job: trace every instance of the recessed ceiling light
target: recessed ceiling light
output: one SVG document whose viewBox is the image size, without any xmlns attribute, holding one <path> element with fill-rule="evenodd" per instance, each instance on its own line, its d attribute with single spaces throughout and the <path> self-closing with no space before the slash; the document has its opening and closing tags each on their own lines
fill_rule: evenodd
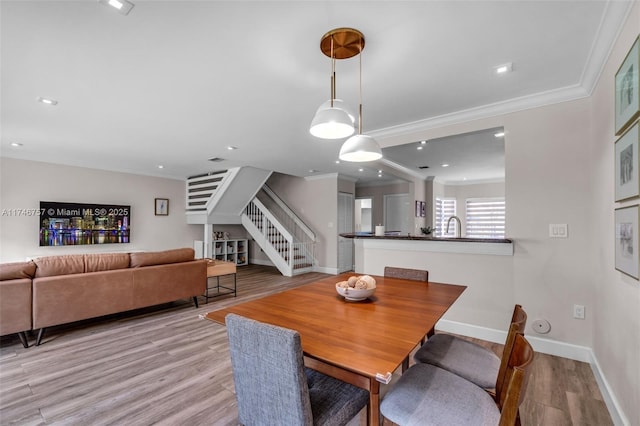
<svg viewBox="0 0 640 426">
<path fill-rule="evenodd" d="M 500 65 L 494 67 L 495 74 L 503 74 L 508 73 L 512 71 L 512 63 L 508 63 Z"/>
<path fill-rule="evenodd" d="M 134 6 L 134 4 L 127 0 L 98 0 L 98 2 L 102 4 L 110 7 L 114 9 L 123 15 L 127 15 L 131 10 Z"/>
<path fill-rule="evenodd" d="M 234 150 L 238 149 L 237 147 L 233 146 L 227 146 L 227 149 L 230 150 Z"/>
<path fill-rule="evenodd" d="M 49 105 L 57 105 L 58 101 L 52 99 L 40 97 L 38 97 L 37 100 L 42 103 Z"/>
<path fill-rule="evenodd" d="M 340 164 L 340 161 L 338 160 L 335 161 L 336 164 Z"/>
<path fill-rule="evenodd" d="M 308 169 L 309 173 L 315 173 L 319 171 L 315 169 L 309 169 L 309 171 Z"/>
<path fill-rule="evenodd" d="M 365 170 L 362 168 L 357 169 L 360 171 L 358 172 L 362 172 Z"/>
<path fill-rule="evenodd" d="M 382 174 L 378 174 L 378 177 L 382 177 Z"/>
<path fill-rule="evenodd" d="M 419 146 L 418 145 L 417 150 L 422 150 L 423 148 L 423 146 Z"/>
<path fill-rule="evenodd" d="M 162 165 L 158 165 L 157 167 L 158 169 L 162 169 L 165 167 Z"/>
<path fill-rule="evenodd" d="M 428 142 L 426 140 L 422 140 L 421 142 L 420 140 L 420 144 L 424 145 L 425 144 Z"/>
<path fill-rule="evenodd" d="M 505 134 L 505 132 L 504 131 L 500 131 L 502 132 L 498 132 L 493 135 L 497 138 L 503 137 Z"/>
<path fill-rule="evenodd" d="M 378 170 L 378 173 L 381 174 L 383 173 L 383 170 Z"/>
<path fill-rule="evenodd" d="M 445 163 L 440 166 L 444 167 L 449 167 L 449 164 Z"/>
<path fill-rule="evenodd" d="M 16 142 L 12 142 L 11 141 L 10 146 L 18 148 L 16 147 L 22 147 L 23 145 L 23 144 Z"/>
</svg>

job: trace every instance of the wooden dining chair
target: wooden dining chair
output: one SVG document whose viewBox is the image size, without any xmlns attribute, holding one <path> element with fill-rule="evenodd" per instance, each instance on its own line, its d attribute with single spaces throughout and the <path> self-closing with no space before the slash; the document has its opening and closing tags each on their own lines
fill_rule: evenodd
<svg viewBox="0 0 640 426">
<path fill-rule="evenodd" d="M 473 383 L 455 374 L 430 364 L 416 364 L 409 368 L 391 388 L 381 402 L 381 412 L 384 417 L 400 426 L 454 425 L 458 426 L 473 425 L 491 425 L 508 426 L 520 424 L 519 407 L 524 398 L 534 354 L 532 347 L 522 334 L 514 332 L 512 342 L 507 342 L 510 347 L 507 357 L 504 386 L 493 396 Z M 510 328 L 518 327 L 514 324 Z"/>
<path fill-rule="evenodd" d="M 421 363 L 428 363 L 449 371 L 462 377 L 489 391 L 497 388 L 504 379 L 507 359 L 505 355 L 508 349 L 506 345 L 500 358 L 490 349 L 462 338 L 448 334 L 438 333 L 432 337 L 414 354 L 414 361 Z M 516 324 L 515 330 L 509 326 L 509 333 L 513 332 L 523 334 L 526 326 L 527 316 L 521 305 L 515 304 L 510 324 Z M 508 333 L 507 342 L 512 337 Z"/>
<path fill-rule="evenodd" d="M 303 355 L 300 336 L 296 331 L 260 322 L 234 314 L 230 314 L 225 317 L 228 336 L 240 423 L 247 426 L 260 425 L 320 425 L 341 426 L 346 424 L 362 410 L 369 403 L 369 393 L 365 390 L 310 369 L 304 367 Z"/>
</svg>

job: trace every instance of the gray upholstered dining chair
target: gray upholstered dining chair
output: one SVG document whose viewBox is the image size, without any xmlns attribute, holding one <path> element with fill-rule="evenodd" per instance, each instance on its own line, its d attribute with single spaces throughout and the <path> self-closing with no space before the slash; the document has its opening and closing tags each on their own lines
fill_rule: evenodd
<svg viewBox="0 0 640 426">
<path fill-rule="evenodd" d="M 487 390 L 496 389 L 498 381 L 502 383 L 507 360 L 504 355 L 509 348 L 505 345 L 501 359 L 490 349 L 462 338 L 447 334 L 439 333 L 431 337 L 414 355 L 414 361 L 421 363 L 428 363 L 449 371 L 466 379 Z M 523 334 L 526 326 L 527 316 L 521 305 L 516 304 L 511 319 L 511 323 L 516 325 L 515 329 L 510 326 L 509 333 L 513 332 Z M 511 338 L 508 334 L 507 341 Z"/>
<path fill-rule="evenodd" d="M 384 270 L 384 277 L 404 279 L 423 282 L 428 282 L 429 273 L 428 270 L 423 270 L 407 268 L 394 267 L 386 266 Z M 433 327 L 432 329 L 427 332 L 426 337 L 430 337 L 434 335 L 435 331 Z M 409 361 L 408 357 L 403 364 L 403 372 L 408 367 Z M 423 337 L 421 341 L 421 345 L 425 343 L 426 339 Z"/>
<path fill-rule="evenodd" d="M 521 333 L 513 332 L 511 341 L 506 343 L 508 347 L 504 386 L 497 390 L 496 395 L 491 395 L 471 382 L 455 374 L 430 364 L 415 364 L 401 376 L 397 383 L 393 385 L 383 399 L 381 405 L 381 412 L 384 417 L 401 426 L 454 425 L 458 426 L 473 425 L 498 425 L 503 426 L 519 424 L 519 406 L 523 401 L 534 356 L 534 350 Z"/>
<path fill-rule="evenodd" d="M 386 266 L 384 270 L 384 277 L 396 278 L 412 280 L 417 281 L 428 282 L 428 276 L 429 274 L 427 270 L 422 270 L 406 268 L 392 267 Z"/>
<path fill-rule="evenodd" d="M 264 323 L 230 313 L 225 319 L 227 328 L 240 423 L 247 426 L 260 425 L 270 426 L 275 425 L 301 426 L 322 425 L 341 426 L 347 423 L 369 404 L 369 393 L 362 389 L 310 369 L 304 367 L 303 355 L 300 336 L 296 331 Z"/>
</svg>

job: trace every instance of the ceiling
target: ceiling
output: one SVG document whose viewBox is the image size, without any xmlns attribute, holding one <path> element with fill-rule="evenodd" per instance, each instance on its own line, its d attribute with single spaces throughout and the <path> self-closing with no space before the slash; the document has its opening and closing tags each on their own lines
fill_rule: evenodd
<svg viewBox="0 0 640 426">
<path fill-rule="evenodd" d="M 231 167 L 247 165 L 299 176 L 337 173 L 362 179 L 361 166 L 377 174 L 378 164 L 335 163 L 342 141 L 319 140 L 309 134 L 308 127 L 317 107 L 330 96 L 330 61 L 319 50 L 320 37 L 331 29 L 346 26 L 362 30 L 367 43 L 362 55 L 363 133 L 373 135 L 385 149 L 397 145 L 398 135 L 435 126 L 589 95 L 632 2 L 621 1 L 197 1 L 138 1 L 127 17 L 93 0 L 59 1 L 0 1 L 1 47 L 1 156 L 180 179 L 188 176 Z M 358 57 L 337 62 L 337 96 L 358 109 Z M 419 165 L 399 149 L 386 149 L 385 154 L 412 169 Z M 494 66 L 513 62 L 513 73 L 497 76 Z M 38 96 L 57 100 L 55 107 L 37 102 Z M 226 161 L 212 163 L 213 156 Z"/>
</svg>

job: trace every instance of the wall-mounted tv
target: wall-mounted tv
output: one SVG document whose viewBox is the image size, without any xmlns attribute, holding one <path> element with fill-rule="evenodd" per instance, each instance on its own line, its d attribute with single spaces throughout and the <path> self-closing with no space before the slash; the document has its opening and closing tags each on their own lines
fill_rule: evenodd
<svg viewBox="0 0 640 426">
<path fill-rule="evenodd" d="M 131 208 L 127 205 L 94 204 L 40 201 L 40 227 L 39 236 L 40 246 L 56 246 L 125 243 L 130 243 Z"/>
</svg>

